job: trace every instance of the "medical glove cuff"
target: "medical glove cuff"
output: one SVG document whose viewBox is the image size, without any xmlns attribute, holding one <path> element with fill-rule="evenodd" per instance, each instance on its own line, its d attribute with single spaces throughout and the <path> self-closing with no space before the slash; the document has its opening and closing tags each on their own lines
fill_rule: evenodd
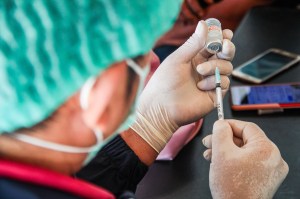
<svg viewBox="0 0 300 199">
<path fill-rule="evenodd" d="M 142 112 L 138 110 L 137 113 L 136 121 L 131 125 L 131 128 L 143 139 L 158 153 L 160 153 L 172 136 L 174 132 L 178 129 L 177 125 L 172 123 L 168 117 L 168 113 L 158 106 L 157 108 L 151 107 L 150 109 L 146 109 L 147 111 Z"/>
</svg>

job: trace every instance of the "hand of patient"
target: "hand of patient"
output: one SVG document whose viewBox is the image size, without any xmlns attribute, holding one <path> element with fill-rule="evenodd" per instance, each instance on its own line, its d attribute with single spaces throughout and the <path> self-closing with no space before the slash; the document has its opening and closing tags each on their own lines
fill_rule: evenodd
<svg viewBox="0 0 300 199">
<path fill-rule="evenodd" d="M 232 199 L 239 198 L 272 198 L 278 188 L 285 178 L 289 169 L 287 164 L 282 158 L 280 152 L 274 143 L 270 141 L 262 130 L 256 125 L 252 123 L 235 120 L 226 120 L 224 121 L 217 121 L 214 125 L 213 134 L 207 136 L 203 139 L 203 143 L 208 149 L 204 152 L 204 156 L 207 160 L 211 160 L 209 178 L 210 187 L 213 198 L 228 198 Z"/>
</svg>

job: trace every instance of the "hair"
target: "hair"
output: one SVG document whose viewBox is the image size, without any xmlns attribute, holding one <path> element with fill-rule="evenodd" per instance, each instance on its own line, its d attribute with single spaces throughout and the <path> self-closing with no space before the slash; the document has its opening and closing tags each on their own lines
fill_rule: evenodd
<svg viewBox="0 0 300 199">
<path fill-rule="evenodd" d="M 47 118 L 31 127 L 26 127 L 20 128 L 14 131 L 20 133 L 33 132 L 41 130 L 48 128 L 49 124 L 54 123 L 56 119 L 58 114 L 58 110 L 59 108 L 57 109 L 47 117 Z M 65 103 L 62 105 L 63 106 Z"/>
</svg>

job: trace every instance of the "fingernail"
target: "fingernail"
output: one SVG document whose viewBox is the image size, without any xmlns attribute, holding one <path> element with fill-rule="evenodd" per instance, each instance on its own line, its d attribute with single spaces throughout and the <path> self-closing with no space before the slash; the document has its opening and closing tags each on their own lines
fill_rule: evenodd
<svg viewBox="0 0 300 199">
<path fill-rule="evenodd" d="M 206 73 L 206 68 L 201 66 L 201 64 L 196 67 L 197 72 L 201 75 L 205 75 Z"/>
<path fill-rule="evenodd" d="M 209 158 L 208 153 L 208 151 L 204 151 L 203 156 L 206 160 L 207 159 Z"/>
<path fill-rule="evenodd" d="M 203 145 L 206 146 L 205 142 L 205 138 L 203 138 L 202 141 Z"/>
</svg>

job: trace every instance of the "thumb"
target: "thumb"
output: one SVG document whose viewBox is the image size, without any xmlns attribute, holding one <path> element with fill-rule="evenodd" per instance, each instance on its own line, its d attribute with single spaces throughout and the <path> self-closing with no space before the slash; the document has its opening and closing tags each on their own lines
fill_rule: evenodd
<svg viewBox="0 0 300 199">
<path fill-rule="evenodd" d="M 199 21 L 195 31 L 191 37 L 181 46 L 172 54 L 172 59 L 174 59 L 183 63 L 186 62 L 190 61 L 193 57 L 195 57 L 198 52 L 202 50 L 205 46 L 206 39 L 208 30 L 207 31 L 207 26 L 205 22 L 202 20 L 200 21 Z"/>
<path fill-rule="evenodd" d="M 217 154 L 226 152 L 230 151 L 231 152 L 234 147 L 235 149 L 236 145 L 234 144 L 233 137 L 233 132 L 231 127 L 229 123 L 225 120 L 219 120 L 214 123 L 212 137 L 212 145 L 213 155 L 217 155 Z"/>
</svg>

